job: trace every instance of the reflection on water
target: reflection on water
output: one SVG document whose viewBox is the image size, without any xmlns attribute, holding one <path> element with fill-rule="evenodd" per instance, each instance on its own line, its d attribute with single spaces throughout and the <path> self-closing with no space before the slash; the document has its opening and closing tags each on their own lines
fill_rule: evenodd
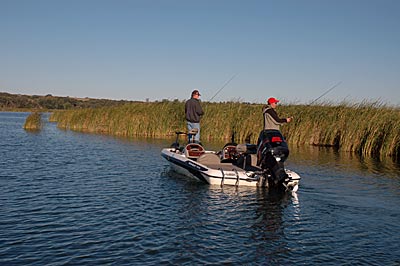
<svg viewBox="0 0 400 266">
<path fill-rule="evenodd" d="M 291 162 L 300 164 L 313 166 L 326 167 L 329 169 L 335 169 L 335 171 L 340 171 L 348 173 L 353 173 L 360 174 L 364 173 L 368 175 L 373 174 L 377 176 L 382 176 L 394 178 L 399 177 L 400 169 L 400 164 L 396 162 L 391 158 L 389 157 L 381 159 L 377 159 L 369 157 L 364 157 L 353 153 L 336 151 L 332 148 L 309 146 L 303 146 L 299 147 L 293 146 L 290 151 L 291 153 L 288 161 L 289 165 Z"/>
<path fill-rule="evenodd" d="M 297 194 L 278 193 L 259 188 L 248 187 L 218 186 L 209 186 L 195 180 L 187 178 L 172 171 L 166 171 L 165 175 L 182 185 L 183 192 L 188 192 L 188 197 L 183 199 L 182 206 L 179 210 L 187 223 L 179 231 L 197 231 L 197 236 L 190 234 L 184 240 L 186 250 L 194 250 L 204 252 L 215 259 L 215 262 L 221 261 L 228 263 L 240 261 L 244 263 L 252 263 L 257 262 L 263 264 L 276 263 L 287 258 L 285 254 L 290 252 L 285 234 L 287 230 L 299 223 L 300 213 L 300 206 Z M 202 245 L 195 244 L 198 237 L 210 240 Z M 203 257 L 197 262 L 214 261 L 209 257 Z M 207 243 L 211 244 L 212 253 L 208 252 Z M 221 244 L 216 245 L 214 241 Z"/>
<path fill-rule="evenodd" d="M 287 167 L 303 176 L 297 194 L 276 194 L 263 189 L 245 187 L 209 186 L 170 171 L 167 163 L 160 155 L 161 148 L 171 145 L 171 140 L 128 139 L 58 130 L 54 124 L 47 123 L 42 131 L 32 134 L 21 129 L 27 114 L 0 113 L 0 145 L 2 152 L 0 163 L 0 265 L 230 265 L 400 265 L 397 232 L 400 231 L 400 183 L 399 166 L 389 161 L 378 161 L 316 147 L 292 147 Z M 223 147 L 210 143 L 204 143 L 206 147 Z"/>
</svg>

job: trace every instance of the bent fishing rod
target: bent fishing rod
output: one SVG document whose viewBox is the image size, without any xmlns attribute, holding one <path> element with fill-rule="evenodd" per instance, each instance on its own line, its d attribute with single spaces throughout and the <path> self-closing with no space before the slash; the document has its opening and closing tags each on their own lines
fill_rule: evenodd
<svg viewBox="0 0 400 266">
<path fill-rule="evenodd" d="M 209 102 L 217 96 L 222 90 L 224 88 L 238 75 L 236 74 L 234 74 L 229 80 L 225 82 L 223 86 L 216 92 L 214 96 L 209 99 Z"/>
<path fill-rule="evenodd" d="M 307 105 L 308 106 L 312 104 L 324 96 L 338 86 L 343 82 L 341 81 L 340 81 L 337 83 L 325 92 L 320 96 Z"/>
<path fill-rule="evenodd" d="M 212 102 L 210 101 L 213 100 L 222 90 L 223 89 L 239 74 L 237 73 L 233 75 L 230 79 L 226 81 L 223 85 L 214 95 L 214 96 L 209 99 L 208 102 Z M 231 143 L 234 143 L 235 133 L 235 131 L 233 127 L 232 130 Z"/>
<path fill-rule="evenodd" d="M 310 106 L 324 96 L 335 88 L 339 86 L 342 82 L 343 81 L 340 81 L 331 87 L 321 95 L 310 103 L 305 106 Z M 300 116 L 304 111 L 304 109 L 296 116 L 300 117 Z M 292 117 L 291 117 L 292 119 L 294 118 Z"/>
</svg>

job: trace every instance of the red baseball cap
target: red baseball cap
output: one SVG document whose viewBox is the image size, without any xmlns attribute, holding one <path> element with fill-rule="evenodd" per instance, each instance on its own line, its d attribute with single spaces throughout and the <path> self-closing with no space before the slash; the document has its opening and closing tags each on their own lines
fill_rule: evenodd
<svg viewBox="0 0 400 266">
<path fill-rule="evenodd" d="M 275 98 L 273 97 L 270 98 L 269 98 L 267 102 L 269 103 L 267 104 L 277 103 L 280 101 Z"/>
</svg>

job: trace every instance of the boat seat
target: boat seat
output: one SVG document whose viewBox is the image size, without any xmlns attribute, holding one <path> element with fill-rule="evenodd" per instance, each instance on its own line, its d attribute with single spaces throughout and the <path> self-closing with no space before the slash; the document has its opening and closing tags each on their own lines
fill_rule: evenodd
<svg viewBox="0 0 400 266">
<path fill-rule="evenodd" d="M 235 163 L 237 166 L 245 170 L 250 170 L 255 171 L 253 170 L 258 170 L 257 163 L 257 157 L 256 153 L 257 149 L 257 146 L 253 144 L 239 144 L 236 146 L 236 150 L 240 155 Z"/>
<path fill-rule="evenodd" d="M 236 145 L 230 144 L 226 144 L 228 145 L 225 145 L 222 151 L 221 161 L 226 162 L 230 162 L 234 159 L 233 158 L 237 151 L 236 150 Z"/>
<path fill-rule="evenodd" d="M 188 158 L 192 159 L 196 159 L 200 157 L 201 155 L 205 153 L 205 151 L 203 147 L 199 144 L 195 143 L 190 143 L 188 144 L 187 144 L 184 151 L 185 151 L 185 156 Z"/>
<path fill-rule="evenodd" d="M 197 128 L 192 128 L 187 134 L 188 138 L 188 142 L 191 143 L 195 143 L 195 141 L 194 136 L 198 133 L 199 129 Z"/>
<path fill-rule="evenodd" d="M 197 160 L 197 162 L 202 164 L 205 165 L 216 165 L 220 164 L 220 157 L 217 155 L 213 153 L 203 153 Z"/>
<path fill-rule="evenodd" d="M 197 134 L 199 129 L 197 128 L 193 128 L 186 134 L 196 135 Z"/>
</svg>

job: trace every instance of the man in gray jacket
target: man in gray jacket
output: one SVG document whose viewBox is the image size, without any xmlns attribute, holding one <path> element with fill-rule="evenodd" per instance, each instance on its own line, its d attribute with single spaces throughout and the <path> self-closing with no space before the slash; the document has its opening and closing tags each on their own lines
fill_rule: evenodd
<svg viewBox="0 0 400 266">
<path fill-rule="evenodd" d="M 194 128 L 197 128 L 198 130 L 197 134 L 194 137 L 195 142 L 200 142 L 200 122 L 201 116 L 205 114 L 204 113 L 199 101 L 200 94 L 198 90 L 194 90 L 191 95 L 190 99 L 186 101 L 185 106 L 185 115 L 187 123 L 188 131 L 189 131 Z"/>
</svg>

